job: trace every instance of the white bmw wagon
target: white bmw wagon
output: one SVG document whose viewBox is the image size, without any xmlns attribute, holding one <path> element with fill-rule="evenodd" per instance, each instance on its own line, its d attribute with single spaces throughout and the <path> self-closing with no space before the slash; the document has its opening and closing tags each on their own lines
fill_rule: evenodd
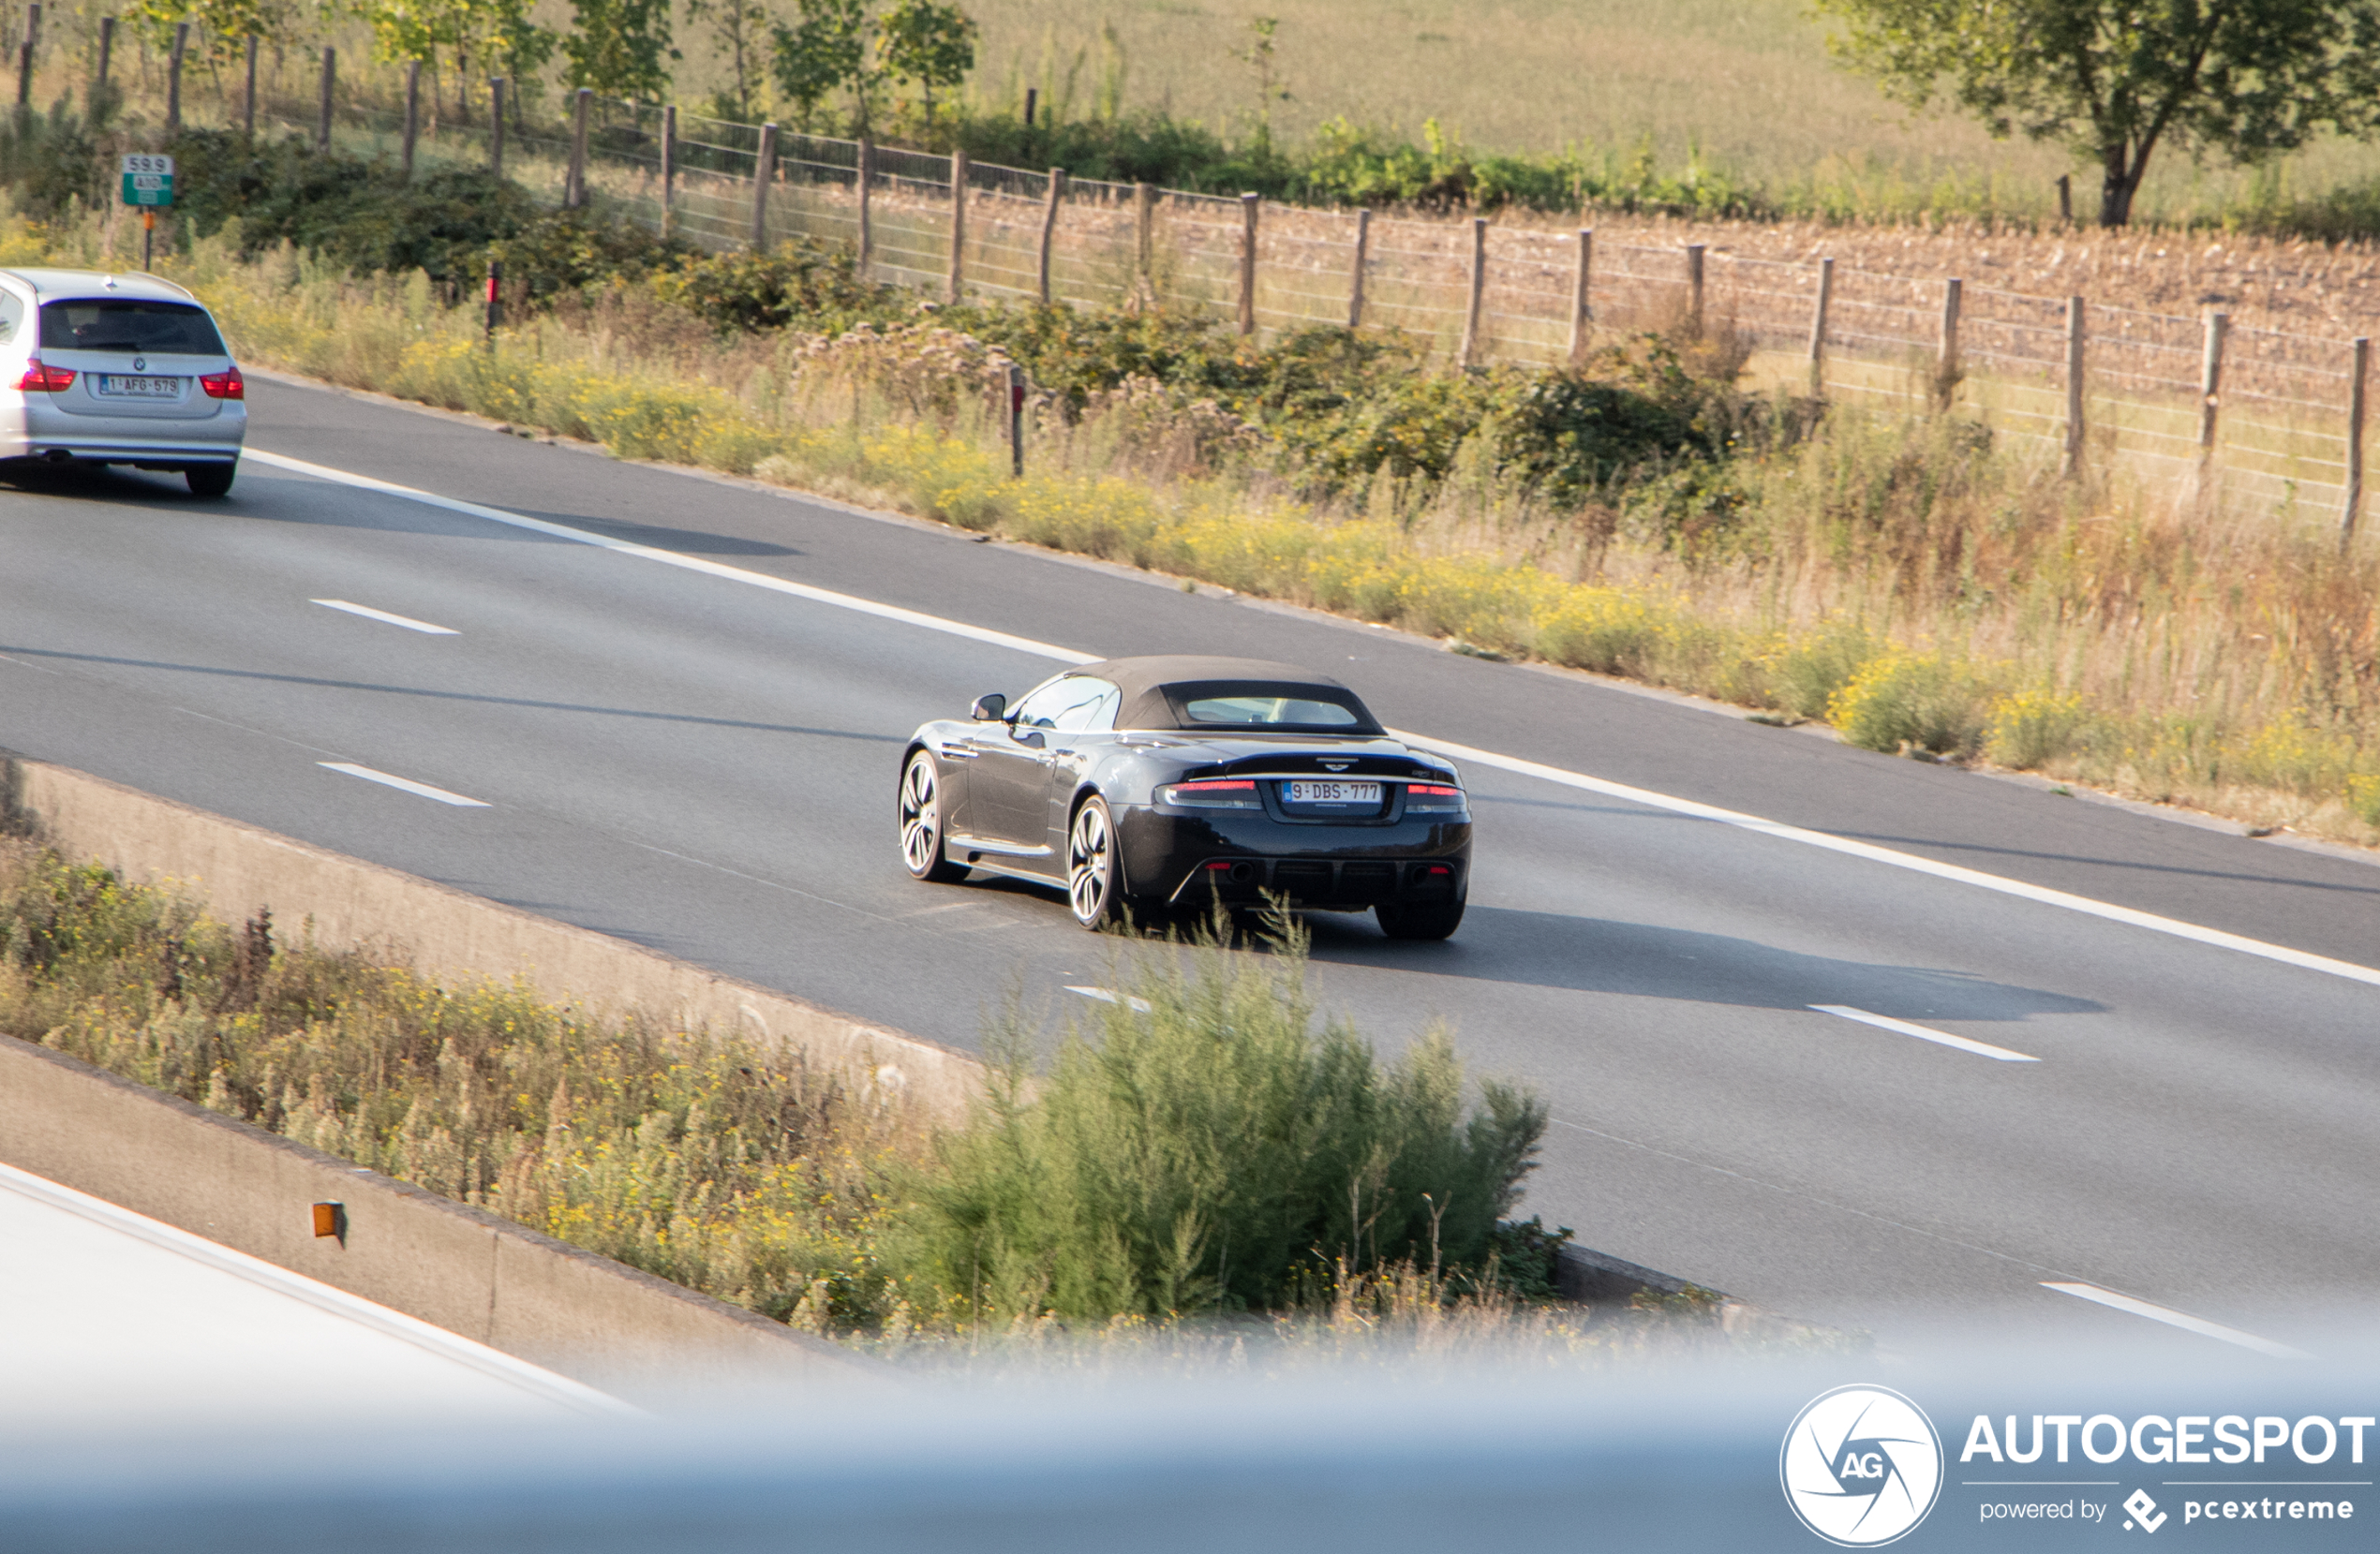
<svg viewBox="0 0 2380 1554">
<path fill-rule="evenodd" d="M 187 290 L 150 275 L 39 269 L 0 270 L 0 459 L 59 466 L 128 465 L 144 469 L 182 472 L 196 496 L 221 497 L 231 489 L 246 427 L 244 379 L 210 314 Z"/>
</svg>

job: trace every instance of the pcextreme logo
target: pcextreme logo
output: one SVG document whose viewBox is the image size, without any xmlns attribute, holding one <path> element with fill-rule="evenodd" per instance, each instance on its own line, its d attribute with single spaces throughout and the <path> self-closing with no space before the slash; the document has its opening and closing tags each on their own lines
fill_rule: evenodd
<svg viewBox="0 0 2380 1554">
<path fill-rule="evenodd" d="M 1825 1541 L 1845 1547 L 1871 1547 L 1892 1543 L 1923 1523 L 1937 1501 L 1944 1478 L 1944 1458 L 1940 1437 L 1924 1411 L 1902 1394 L 1882 1387 L 1849 1384 L 1825 1393 L 1804 1407 L 1789 1427 L 1780 1455 L 1780 1476 L 1786 1500 L 1804 1525 Z"/>
</svg>

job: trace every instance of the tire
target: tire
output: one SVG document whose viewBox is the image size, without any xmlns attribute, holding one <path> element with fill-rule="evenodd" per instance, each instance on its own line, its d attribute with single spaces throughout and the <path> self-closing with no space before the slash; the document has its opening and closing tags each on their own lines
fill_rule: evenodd
<svg viewBox="0 0 2380 1554">
<path fill-rule="evenodd" d="M 904 864 L 912 877 L 931 883 L 953 883 L 964 879 L 969 871 L 965 866 L 952 862 L 945 855 L 940 817 L 938 770 L 930 753 L 922 749 L 914 752 L 903 768 L 897 803 L 900 844 Z"/>
<path fill-rule="evenodd" d="M 1382 903 L 1375 909 L 1381 930 L 1388 938 L 1406 940 L 1442 940 L 1450 936 L 1460 925 L 1465 911 L 1465 901 L 1460 897 L 1446 903 Z"/>
<path fill-rule="evenodd" d="M 200 498 L 221 498 L 231 492 L 236 474 L 236 463 L 191 466 L 184 472 L 190 494 Z"/>
<path fill-rule="evenodd" d="M 1124 894 L 1111 814 L 1103 798 L 1093 794 L 1078 807 L 1068 831 L 1067 884 L 1070 909 L 1078 924 L 1093 932 L 1125 924 L 1127 900 Z"/>
</svg>

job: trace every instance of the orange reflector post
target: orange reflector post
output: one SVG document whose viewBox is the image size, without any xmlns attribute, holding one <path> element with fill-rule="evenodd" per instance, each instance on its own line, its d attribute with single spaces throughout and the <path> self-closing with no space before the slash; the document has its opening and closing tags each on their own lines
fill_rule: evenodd
<svg viewBox="0 0 2380 1554">
<path fill-rule="evenodd" d="M 318 1237 L 343 1236 L 345 1226 L 344 1204 L 334 1202 L 319 1202 L 312 1206 L 313 1233 Z"/>
</svg>

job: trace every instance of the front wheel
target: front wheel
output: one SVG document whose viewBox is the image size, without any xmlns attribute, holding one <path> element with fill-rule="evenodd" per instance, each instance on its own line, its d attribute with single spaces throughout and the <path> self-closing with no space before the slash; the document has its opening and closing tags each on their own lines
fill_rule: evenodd
<svg viewBox="0 0 2380 1554">
<path fill-rule="evenodd" d="M 218 498 L 228 495 L 232 486 L 236 472 L 236 464 L 225 463 L 191 466 L 185 471 L 186 484 L 192 495 L 203 498 Z"/>
<path fill-rule="evenodd" d="M 1069 829 L 1068 856 L 1068 888 L 1070 907 L 1078 922 L 1093 932 L 1124 922 L 1124 901 L 1111 815 L 1102 797 L 1090 796 L 1078 809 Z"/>
<path fill-rule="evenodd" d="M 939 810 L 938 773 L 930 753 L 918 749 L 903 768 L 898 805 L 900 845 L 905 866 L 914 878 L 934 883 L 953 883 L 964 879 L 969 870 L 945 857 Z"/>
<path fill-rule="evenodd" d="M 1465 899 L 1458 897 L 1450 902 L 1430 903 L 1382 903 L 1375 909 L 1382 932 L 1391 939 L 1412 940 L 1441 940 L 1450 936 L 1460 925 L 1465 910 Z"/>
</svg>

